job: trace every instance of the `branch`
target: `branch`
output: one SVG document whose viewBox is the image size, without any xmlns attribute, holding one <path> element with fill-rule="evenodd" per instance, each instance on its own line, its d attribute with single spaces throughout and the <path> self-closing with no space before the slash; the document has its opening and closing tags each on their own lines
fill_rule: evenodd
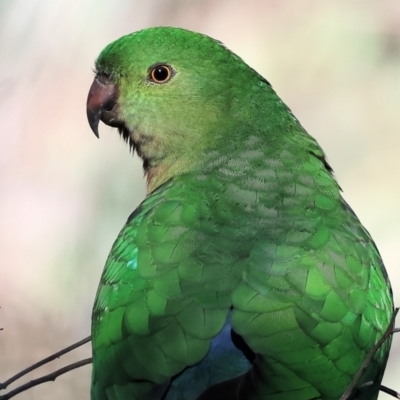
<svg viewBox="0 0 400 400">
<path fill-rule="evenodd" d="M 387 339 L 391 335 L 392 335 L 394 331 L 394 327 L 395 319 L 400 308 L 396 308 L 392 317 L 389 325 L 384 333 L 380 339 L 370 351 L 364 361 L 357 373 L 343 395 L 341 396 L 340 400 L 349 400 L 361 377 L 366 370 L 376 352 Z"/>
<path fill-rule="evenodd" d="M 0 395 L 0 400 L 7 400 L 33 387 L 46 382 L 53 381 L 61 375 L 85 365 L 92 363 L 92 358 L 88 358 L 75 363 L 74 363 L 55 371 L 54 372 L 24 384 L 4 395 Z M 52 357 L 55 355 L 51 356 Z"/>
<path fill-rule="evenodd" d="M 384 392 L 398 399 L 400 399 L 400 394 L 392 389 L 389 388 L 385 386 L 381 385 L 380 387 L 380 391 Z"/>
<path fill-rule="evenodd" d="M 91 336 L 90 336 L 74 344 L 69 346 L 62 350 L 38 362 L 18 373 L 3 383 L 0 383 L 0 390 L 4 390 L 12 383 L 23 376 L 45 364 L 50 362 L 71 351 L 83 345 L 91 340 Z M 4 399 L 1 395 L 0 399 Z"/>
<path fill-rule="evenodd" d="M 400 393 L 399 393 L 394 390 L 387 387 L 383 385 L 380 385 L 380 391 L 381 391 L 388 394 L 393 397 L 400 399 Z M 393 334 L 394 333 L 400 332 L 400 328 L 394 328 L 393 330 Z"/>
</svg>

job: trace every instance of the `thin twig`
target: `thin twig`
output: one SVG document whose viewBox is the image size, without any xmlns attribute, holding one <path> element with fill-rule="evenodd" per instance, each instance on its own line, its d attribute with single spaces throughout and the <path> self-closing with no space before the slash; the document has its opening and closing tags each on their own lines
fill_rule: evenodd
<svg viewBox="0 0 400 400">
<path fill-rule="evenodd" d="M 54 381 L 58 377 L 63 374 L 75 369 L 79 368 L 92 362 L 92 358 L 88 358 L 69 365 L 37 379 L 35 379 L 3 395 L 0 395 L 0 400 L 7 400 L 33 387 L 46 382 Z"/>
<path fill-rule="evenodd" d="M 4 390 L 12 383 L 23 376 L 45 364 L 50 362 L 71 351 L 83 345 L 91 340 L 91 336 L 90 336 L 74 344 L 69 346 L 62 350 L 40 361 L 21 371 L 3 383 L 0 383 L 0 390 Z M 0 397 L 1 400 L 4 397 Z"/>
<path fill-rule="evenodd" d="M 348 400 L 351 396 L 358 383 L 359 380 L 367 368 L 376 352 L 391 334 L 393 333 L 395 320 L 397 314 L 400 308 L 396 308 L 392 317 L 389 325 L 384 333 L 380 339 L 370 351 L 364 361 L 357 373 L 343 395 L 341 396 L 340 400 Z"/>
<path fill-rule="evenodd" d="M 382 385 L 380 387 L 380 391 L 384 392 L 398 399 L 400 399 L 400 394 L 394 390 Z"/>
</svg>

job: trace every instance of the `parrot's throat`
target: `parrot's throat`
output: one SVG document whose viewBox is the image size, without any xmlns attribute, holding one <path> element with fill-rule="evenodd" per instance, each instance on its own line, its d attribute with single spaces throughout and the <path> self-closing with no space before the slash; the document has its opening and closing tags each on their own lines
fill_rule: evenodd
<svg viewBox="0 0 400 400">
<path fill-rule="evenodd" d="M 133 153 L 136 147 L 134 140 L 133 140 L 130 132 L 126 126 L 124 125 L 120 125 L 122 126 L 118 126 L 118 129 L 119 133 L 125 142 L 127 142 L 132 152 Z"/>
<path fill-rule="evenodd" d="M 155 136 L 143 134 L 138 128 L 133 130 L 129 129 L 124 125 L 120 125 L 118 129 L 121 136 L 129 145 L 132 152 L 136 151 L 137 155 L 143 160 L 143 168 L 147 183 L 147 192 L 149 193 L 170 178 L 170 166 L 165 158 L 165 153 L 163 150 L 164 146 L 162 144 Z"/>
</svg>

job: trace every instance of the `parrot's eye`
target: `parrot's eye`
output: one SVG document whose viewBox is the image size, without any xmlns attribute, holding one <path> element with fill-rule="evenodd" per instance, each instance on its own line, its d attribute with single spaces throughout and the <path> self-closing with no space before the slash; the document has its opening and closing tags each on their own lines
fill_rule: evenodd
<svg viewBox="0 0 400 400">
<path fill-rule="evenodd" d="M 161 84 L 167 83 L 173 76 L 175 71 L 173 69 L 170 65 L 164 64 L 158 64 L 151 67 L 150 66 L 149 73 L 149 81 L 154 83 Z"/>
</svg>

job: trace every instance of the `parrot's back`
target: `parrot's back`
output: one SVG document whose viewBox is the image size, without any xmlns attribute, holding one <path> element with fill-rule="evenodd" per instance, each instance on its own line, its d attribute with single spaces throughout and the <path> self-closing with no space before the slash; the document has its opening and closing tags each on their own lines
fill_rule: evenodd
<svg viewBox="0 0 400 400">
<path fill-rule="evenodd" d="M 218 156 L 200 173 L 183 175 L 168 182 L 149 196 L 123 229 L 111 252 L 96 305 L 95 314 L 120 316 L 126 343 L 122 354 L 128 373 L 134 376 L 138 359 L 145 365 L 148 354 L 136 355 L 130 343 L 140 342 L 148 335 L 154 335 L 153 344 L 162 355 L 182 365 L 195 365 L 181 372 L 179 367 L 166 394 L 165 400 L 195 399 L 212 384 L 234 378 L 230 387 L 211 386 L 203 399 L 231 399 L 224 396 L 232 389 L 237 399 L 340 399 L 370 351 L 387 329 L 393 310 L 390 286 L 379 254 L 371 238 L 339 193 L 339 189 L 324 158 L 311 151 L 304 155 L 284 149 L 280 154 L 271 146 L 261 150 L 255 137 L 249 136 L 246 149 L 228 151 L 230 156 Z M 376 399 L 391 342 L 386 342 L 377 352 L 358 386 L 370 381 L 355 399 Z M 120 290 L 127 274 L 137 274 L 133 284 L 128 282 L 129 294 L 116 293 L 116 299 L 124 300 L 120 308 L 112 312 L 108 296 L 108 311 L 101 308 L 103 291 L 109 296 L 114 284 Z M 237 335 L 256 356 L 251 361 L 232 341 L 232 334 Z M 97 320 L 96 329 L 100 334 L 105 322 Z M 118 364 L 122 362 L 118 352 L 111 357 Z M 183 394 L 187 392 L 198 391 L 191 398 Z M 153 363 L 160 363 L 159 355 L 154 355 Z"/>
</svg>

